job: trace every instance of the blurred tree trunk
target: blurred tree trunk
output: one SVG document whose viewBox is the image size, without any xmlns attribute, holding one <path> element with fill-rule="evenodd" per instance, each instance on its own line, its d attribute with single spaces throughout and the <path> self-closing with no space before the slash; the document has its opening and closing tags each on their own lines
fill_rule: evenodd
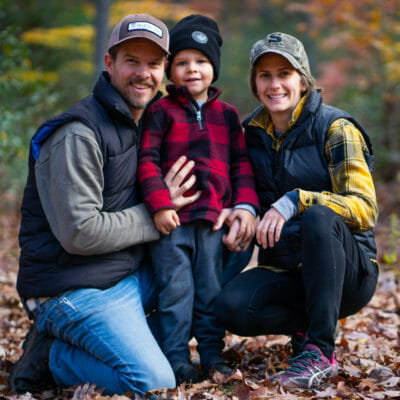
<svg viewBox="0 0 400 400">
<path fill-rule="evenodd" d="M 99 75 L 104 69 L 104 55 L 106 51 L 107 47 L 107 43 L 109 35 L 108 24 L 109 11 L 112 1 L 113 0 L 93 0 L 96 8 L 95 25 L 95 36 L 94 40 L 95 48 L 95 61 L 94 59 L 95 66 L 94 81 L 96 81 Z"/>
</svg>

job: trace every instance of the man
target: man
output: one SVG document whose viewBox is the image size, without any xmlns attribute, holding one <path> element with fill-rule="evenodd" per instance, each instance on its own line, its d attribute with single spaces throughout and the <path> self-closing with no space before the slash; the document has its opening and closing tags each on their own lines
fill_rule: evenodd
<svg viewBox="0 0 400 400">
<path fill-rule="evenodd" d="M 105 60 L 106 71 L 99 77 L 92 94 L 76 104 L 67 111 L 49 120 L 40 127 L 32 140 L 29 161 L 29 174 L 22 204 L 22 216 L 19 237 L 21 252 L 17 288 L 29 315 L 35 320 L 23 344 L 24 354 L 11 370 L 9 384 L 11 390 L 17 392 L 37 392 L 53 384 L 66 387 L 89 382 L 105 388 L 105 394 L 142 393 L 161 387 L 175 388 L 174 374 L 147 324 L 145 312 L 151 293 L 151 269 L 143 265 L 144 252 L 143 243 L 158 239 L 159 235 L 143 204 L 139 203 L 136 187 L 137 154 L 144 112 L 148 104 L 161 96 L 159 89 L 164 73 L 169 41 L 168 30 L 162 22 L 149 15 L 128 15 L 115 27 L 111 35 Z M 194 182 L 194 176 L 181 185 L 193 165 L 180 158 L 165 177 L 177 209 L 197 199 L 198 193 L 188 198 L 182 195 Z"/>
</svg>

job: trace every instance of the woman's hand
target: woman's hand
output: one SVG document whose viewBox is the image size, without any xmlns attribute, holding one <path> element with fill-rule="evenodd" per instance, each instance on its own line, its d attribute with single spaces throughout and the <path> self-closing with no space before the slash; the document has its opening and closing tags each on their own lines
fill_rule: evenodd
<svg viewBox="0 0 400 400">
<path fill-rule="evenodd" d="M 188 191 L 194 184 L 196 180 L 196 176 L 192 174 L 187 181 L 183 183 L 190 173 L 194 166 L 194 161 L 190 161 L 185 164 L 186 160 L 187 160 L 185 156 L 181 156 L 171 167 L 165 176 L 164 180 L 169 190 L 171 200 L 175 207 L 176 212 L 177 211 L 185 206 L 194 202 L 200 197 L 202 191 L 198 191 L 191 196 L 185 197 L 184 193 Z"/>
<path fill-rule="evenodd" d="M 286 221 L 284 217 L 272 206 L 264 215 L 261 221 L 257 224 L 256 229 L 256 239 L 259 245 L 265 249 L 268 247 L 274 247 L 274 244 L 279 241 L 283 225 Z"/>
</svg>

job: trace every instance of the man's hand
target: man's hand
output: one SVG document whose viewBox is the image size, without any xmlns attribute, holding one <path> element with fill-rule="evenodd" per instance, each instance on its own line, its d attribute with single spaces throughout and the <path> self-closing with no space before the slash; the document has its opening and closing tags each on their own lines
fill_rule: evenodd
<svg viewBox="0 0 400 400">
<path fill-rule="evenodd" d="M 154 216 L 154 220 L 156 227 L 162 234 L 169 235 L 170 231 L 180 225 L 179 217 L 175 210 L 171 209 L 164 209 L 157 212 Z"/>
<path fill-rule="evenodd" d="M 194 184 L 196 180 L 196 175 L 191 175 L 188 180 L 184 184 L 183 182 L 187 177 L 190 173 L 194 166 L 194 161 L 190 161 L 185 164 L 186 160 L 187 160 L 185 156 L 181 156 L 172 166 L 165 176 L 164 180 L 169 190 L 171 200 L 175 207 L 177 211 L 185 206 L 194 202 L 200 197 L 201 193 L 202 192 L 198 191 L 192 195 L 185 198 L 184 193 L 188 191 Z"/>
<path fill-rule="evenodd" d="M 261 221 L 257 224 L 256 229 L 256 238 L 258 243 L 265 249 L 268 247 L 274 247 L 274 244 L 279 241 L 282 229 L 283 226 L 286 220 L 274 207 L 271 207 L 264 215 Z"/>
</svg>

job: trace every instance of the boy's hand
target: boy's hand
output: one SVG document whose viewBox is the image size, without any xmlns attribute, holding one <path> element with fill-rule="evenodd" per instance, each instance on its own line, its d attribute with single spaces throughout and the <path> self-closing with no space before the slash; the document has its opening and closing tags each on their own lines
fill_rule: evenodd
<svg viewBox="0 0 400 400">
<path fill-rule="evenodd" d="M 238 240 L 237 239 L 237 234 L 240 228 L 240 223 L 238 220 L 234 220 L 232 224 L 230 226 L 229 231 L 225 234 L 224 235 L 223 234 L 222 241 L 227 248 L 231 251 L 233 251 L 238 252 L 242 250 L 241 246 L 239 246 L 240 241 Z"/>
<path fill-rule="evenodd" d="M 255 234 L 255 222 L 256 220 L 254 216 L 249 210 L 239 208 L 234 210 L 229 219 L 233 220 L 237 219 L 240 223 L 240 227 L 237 235 L 237 239 L 239 239 L 239 246 L 241 249 L 241 251 L 246 251 L 249 245 Z"/>
<path fill-rule="evenodd" d="M 157 212 L 154 216 L 154 220 L 156 227 L 162 234 L 169 235 L 170 231 L 180 225 L 180 221 L 178 215 L 175 210 L 171 209 L 164 209 Z"/>
<path fill-rule="evenodd" d="M 223 242 L 230 250 L 235 251 L 246 251 L 255 233 L 255 218 L 253 214 L 247 210 L 243 209 L 235 209 L 229 216 L 226 221 L 227 225 L 231 227 L 227 235 L 224 235 Z"/>
<path fill-rule="evenodd" d="M 231 208 L 223 208 L 220 213 L 218 217 L 216 222 L 213 227 L 213 230 L 216 231 L 222 228 L 223 225 L 226 224 L 229 226 L 231 225 L 232 221 L 229 220 L 229 218 L 232 213 L 233 209 Z"/>
</svg>

